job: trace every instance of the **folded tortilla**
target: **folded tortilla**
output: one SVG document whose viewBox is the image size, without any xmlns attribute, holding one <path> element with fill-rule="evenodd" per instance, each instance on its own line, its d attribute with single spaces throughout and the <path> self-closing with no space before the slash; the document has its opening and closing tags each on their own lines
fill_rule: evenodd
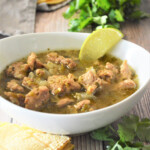
<svg viewBox="0 0 150 150">
<path fill-rule="evenodd" d="M 0 123 L 0 150 L 71 150 L 75 147 L 70 143 L 71 138 L 66 136 L 62 136 L 50 134 L 31 128 L 25 126 L 21 126 L 13 124 L 7 123 Z"/>
<path fill-rule="evenodd" d="M 43 3 L 52 4 L 56 4 L 60 3 L 64 1 L 67 1 L 65 0 L 38 0 L 37 2 L 38 4 Z"/>
</svg>

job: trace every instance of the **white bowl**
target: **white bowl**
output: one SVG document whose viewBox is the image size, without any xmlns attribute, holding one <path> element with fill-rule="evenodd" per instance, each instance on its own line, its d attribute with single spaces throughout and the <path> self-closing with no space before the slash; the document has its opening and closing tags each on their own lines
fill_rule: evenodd
<svg viewBox="0 0 150 150">
<path fill-rule="evenodd" d="M 43 131 L 49 132 L 57 134 L 77 134 L 87 132 L 104 126 L 116 120 L 120 117 L 128 112 L 140 100 L 144 93 L 150 79 L 150 54 L 145 50 L 141 47 L 125 40 L 121 40 L 117 45 L 111 52 L 114 56 L 121 58 L 122 60 L 127 59 L 128 63 L 133 67 L 138 75 L 139 79 L 139 83 L 140 85 L 138 90 L 133 94 L 119 103 L 112 105 L 108 107 L 90 112 L 77 114 L 57 114 L 43 113 L 26 109 L 16 105 L 1 97 L 0 98 L 0 109 L 1 109 L 20 122 L 29 126 L 39 129 Z M 82 44 L 85 39 L 89 34 L 83 33 L 38 33 L 36 34 L 31 34 L 16 36 L 11 37 L 0 40 L 0 72 L 9 64 L 19 59 L 28 55 L 32 51 L 36 52 L 40 52 L 49 48 L 52 50 L 59 50 L 63 49 L 67 50 L 74 49 L 80 49 Z"/>
</svg>

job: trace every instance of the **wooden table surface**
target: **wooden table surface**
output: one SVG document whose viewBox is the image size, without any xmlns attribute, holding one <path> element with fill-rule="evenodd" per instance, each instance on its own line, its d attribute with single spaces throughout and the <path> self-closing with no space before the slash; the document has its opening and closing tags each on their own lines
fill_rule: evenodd
<svg viewBox="0 0 150 150">
<path fill-rule="evenodd" d="M 64 7 L 56 11 L 48 13 L 38 12 L 36 18 L 35 28 L 35 32 L 60 32 L 67 31 L 68 27 L 68 21 L 66 20 L 62 17 L 62 13 L 69 7 L 67 6 Z M 137 44 L 138 44 L 143 47 L 147 50 L 150 51 L 150 18 L 146 19 L 145 19 L 138 22 L 129 22 L 122 25 L 122 31 L 124 34 L 126 39 Z M 90 138 L 89 133 L 86 134 L 72 137 L 72 141 L 75 145 L 75 150 L 104 150 L 105 148 L 105 143 L 93 140 Z M 136 114 L 142 118 L 146 117 L 150 119 L 150 85 L 145 92 L 145 94 L 141 100 L 129 113 L 130 114 Z M 143 0 L 142 7 L 143 10 L 150 13 L 150 0 Z M 0 120 L 12 122 L 16 122 L 14 120 L 2 112 L 0 112 Z"/>
</svg>

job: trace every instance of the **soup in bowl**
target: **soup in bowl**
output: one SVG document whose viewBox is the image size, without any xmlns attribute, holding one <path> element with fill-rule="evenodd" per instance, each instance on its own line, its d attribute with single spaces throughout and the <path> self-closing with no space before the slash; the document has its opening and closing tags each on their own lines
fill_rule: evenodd
<svg viewBox="0 0 150 150">
<path fill-rule="evenodd" d="M 12 37 L 4 39 L 0 41 L 0 53 L 2 58 L 0 64 L 1 78 L 0 85 L 1 83 L 0 94 L 1 94 L 0 105 L 1 109 L 8 112 L 13 117 L 19 121 L 28 125 L 44 131 L 62 134 L 76 134 L 90 131 L 97 128 L 107 125 L 126 113 L 136 104 L 143 94 L 150 77 L 148 69 L 150 66 L 150 54 L 140 47 L 134 44 L 124 40 L 121 40 L 113 50 L 108 54 L 92 63 L 81 63 L 78 58 L 79 50 L 83 42 L 88 35 L 84 33 L 41 33 L 39 34 L 31 34 Z"/>
<path fill-rule="evenodd" d="M 127 60 L 123 61 L 115 57 L 108 54 L 92 63 L 87 62 L 81 63 L 78 58 L 79 50 L 61 50 L 53 51 L 47 50 L 49 51 L 37 54 L 32 51 L 27 57 L 17 61 L 7 66 L 1 74 L 0 80 L 1 84 L 0 90 L 1 96 L 7 99 L 11 102 L 20 106 L 33 110 L 50 113 L 65 114 L 70 114 L 86 112 L 95 110 L 109 106 L 118 102 L 124 99 L 134 93 L 138 88 L 138 78 L 134 70 L 133 71 L 127 63 Z"/>
</svg>

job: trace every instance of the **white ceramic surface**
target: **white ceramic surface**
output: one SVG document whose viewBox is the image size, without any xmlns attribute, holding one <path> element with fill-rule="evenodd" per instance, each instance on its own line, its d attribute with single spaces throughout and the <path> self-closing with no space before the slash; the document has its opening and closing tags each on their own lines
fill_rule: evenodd
<svg viewBox="0 0 150 150">
<path fill-rule="evenodd" d="M 139 77 L 140 86 L 138 90 L 133 94 L 127 98 L 120 102 L 111 106 L 105 108 L 90 112 L 78 114 L 70 114 L 66 115 L 60 114 L 51 114 L 38 112 L 26 109 L 13 104 L 1 97 L 0 98 L 0 109 L 6 111 L 9 115 L 13 117 L 20 122 L 29 126 L 45 131 L 53 133 L 62 134 L 77 134 L 87 132 L 104 126 L 116 120 L 120 117 L 128 112 L 141 98 L 145 91 L 147 86 L 150 79 L 150 54 L 141 47 L 125 40 L 121 40 L 117 45 L 111 52 L 115 56 L 116 56 L 122 59 L 127 59 L 129 64 L 134 68 Z M 52 50 L 68 49 L 80 49 L 83 42 L 88 35 L 89 34 L 83 33 L 40 33 L 36 34 L 30 34 L 12 37 L 0 40 L 0 72 L 9 64 L 27 55 L 32 51 L 36 52 L 40 52 L 49 48 Z"/>
</svg>

